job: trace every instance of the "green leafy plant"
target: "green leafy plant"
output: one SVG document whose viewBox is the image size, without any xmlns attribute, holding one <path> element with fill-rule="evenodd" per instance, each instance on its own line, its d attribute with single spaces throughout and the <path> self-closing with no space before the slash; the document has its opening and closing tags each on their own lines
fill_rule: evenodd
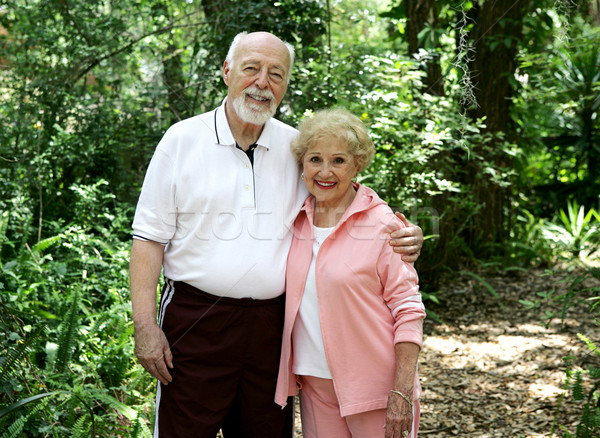
<svg viewBox="0 0 600 438">
<path fill-rule="evenodd" d="M 501 300 L 501 298 L 493 286 L 492 286 L 485 280 L 480 276 L 472 272 L 468 271 L 461 271 L 460 273 L 467 275 L 473 278 L 479 282 L 496 300 L 501 309 L 505 310 L 505 307 Z"/>
<path fill-rule="evenodd" d="M 576 369 L 572 363 L 573 357 L 564 358 L 567 363 L 564 387 L 569 389 L 572 398 L 576 401 L 582 403 L 582 409 L 575 435 L 572 435 L 563 425 L 561 428 L 564 432 L 563 437 L 568 438 L 572 437 L 581 438 L 592 438 L 597 437 L 600 433 L 600 351 L 594 342 L 584 335 L 578 332 L 578 337 L 587 347 L 590 353 L 596 360 L 596 366 L 591 365 L 583 369 Z M 592 387 L 587 393 L 584 387 L 584 379 L 590 379 Z"/>
<path fill-rule="evenodd" d="M 33 409 L 9 425 L 5 432 L 2 436 L 2 438 L 18 438 L 25 426 L 29 418 L 34 416 L 47 407 L 49 400 L 44 398 L 40 403 L 36 405 Z"/>
<path fill-rule="evenodd" d="M 547 239 L 556 243 L 559 249 L 568 252 L 577 257 L 585 257 L 592 254 L 600 248 L 600 215 L 592 208 L 587 211 L 574 200 L 567 203 L 567 212 L 561 209 L 557 220 L 553 222 L 547 222 L 543 228 L 543 236 Z"/>
<path fill-rule="evenodd" d="M 120 217 L 129 213 L 128 209 L 108 211 L 101 198 L 91 197 L 97 217 L 109 212 L 113 222 L 98 221 L 91 227 L 86 222 L 71 225 L 47 224 L 61 232 L 32 245 L 22 246 L 13 259 L 4 263 L 0 276 L 1 335 L 0 384 L 0 430 L 18 424 L 11 431 L 29 436 L 51 433 L 54 437 L 71 436 L 111 436 L 124 435 L 135 428 L 137 436 L 147 436 L 153 391 L 150 376 L 135 365 L 132 338 L 133 331 L 128 303 L 127 265 L 129 243 L 118 240 L 125 222 Z M 83 198 L 96 188 L 78 191 Z M 37 415 L 28 415 L 34 408 Z"/>
<path fill-rule="evenodd" d="M 510 239 L 506 242 L 507 250 L 505 253 L 505 258 L 501 261 L 503 266 L 518 267 L 528 268 L 534 266 L 549 266 L 554 258 L 554 253 L 551 242 L 544 238 L 545 221 L 524 208 L 520 213 L 515 216 L 514 225 L 511 230 Z"/>
</svg>

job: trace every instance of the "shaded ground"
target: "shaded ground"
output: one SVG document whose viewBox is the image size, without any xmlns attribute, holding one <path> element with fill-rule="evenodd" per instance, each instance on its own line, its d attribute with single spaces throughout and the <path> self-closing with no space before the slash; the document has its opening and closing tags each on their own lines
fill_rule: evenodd
<svg viewBox="0 0 600 438">
<path fill-rule="evenodd" d="M 549 437 L 560 395 L 566 393 L 556 421 L 574 432 L 581 409 L 563 389 L 566 356 L 576 356 L 574 363 L 579 366 L 599 363 L 590 354 L 587 348 L 576 336 L 580 331 L 596 342 L 600 339 L 600 331 L 583 304 L 568 311 L 562 324 L 560 318 L 551 319 L 547 328 L 542 324 L 540 312 L 526 310 L 519 300 L 539 300 L 538 292 L 546 293 L 555 290 L 557 294 L 567 292 L 576 275 L 566 273 L 549 275 L 540 270 L 527 273 L 495 274 L 481 275 L 489 286 L 500 295 L 504 310 L 480 280 L 467 275 L 458 278 L 446 287 L 441 298 L 443 305 L 428 305 L 444 322 L 440 324 L 428 319 L 425 324 L 425 344 L 419 360 L 422 387 L 420 437 L 436 438 L 451 437 Z M 599 287 L 599 282 L 587 280 L 581 287 Z M 562 310 L 557 304 L 542 309 Z M 302 437 L 298 418 L 297 422 L 297 436 Z M 579 297 L 592 295 L 584 292 Z"/>
<path fill-rule="evenodd" d="M 546 328 L 541 322 L 542 312 L 526 310 L 519 300 L 539 300 L 538 292 L 566 293 L 579 275 L 565 273 L 549 275 L 540 270 L 527 273 L 514 273 L 510 275 L 485 275 L 485 281 L 502 297 L 503 309 L 481 281 L 466 275 L 451 284 L 441 298 L 446 307 L 438 306 L 432 309 L 445 321 L 441 325 L 428 320 L 425 325 L 425 345 L 420 358 L 420 372 L 423 389 L 420 436 L 435 438 L 456 436 L 473 437 L 549 437 L 560 395 L 566 392 L 556 423 L 566 426 L 569 431 L 574 432 L 581 409 L 563 388 L 565 376 L 565 356 L 577 356 L 573 363 L 579 366 L 589 366 L 594 360 L 585 344 L 577 338 L 577 333 L 583 333 L 596 342 L 600 339 L 600 330 L 583 304 L 570 309 L 561 323 L 561 318 L 552 318 Z M 599 287 L 598 281 L 586 280 L 580 287 Z M 561 306 L 557 303 L 542 308 L 555 310 L 560 316 Z M 591 292 L 580 292 L 579 297 L 590 297 Z"/>
</svg>

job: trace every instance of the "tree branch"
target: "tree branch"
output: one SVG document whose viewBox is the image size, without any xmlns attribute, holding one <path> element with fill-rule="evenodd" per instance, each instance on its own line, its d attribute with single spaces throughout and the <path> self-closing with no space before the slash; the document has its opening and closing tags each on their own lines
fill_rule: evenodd
<svg viewBox="0 0 600 438">
<path fill-rule="evenodd" d="M 165 33 L 177 28 L 195 27 L 206 22 L 202 21 L 183 25 L 171 25 L 149 32 L 138 37 L 121 47 L 101 57 L 92 59 L 89 57 L 80 63 L 80 65 L 90 61 L 92 62 L 81 69 L 77 68 L 76 67 L 75 72 L 71 77 L 74 84 L 81 79 L 104 60 L 109 59 L 119 54 L 128 50 L 133 47 L 142 40 L 148 37 Z"/>
</svg>

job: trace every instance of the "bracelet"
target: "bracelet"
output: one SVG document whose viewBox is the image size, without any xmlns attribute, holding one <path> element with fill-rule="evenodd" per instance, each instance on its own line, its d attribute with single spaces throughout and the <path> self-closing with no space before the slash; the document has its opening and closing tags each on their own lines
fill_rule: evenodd
<svg viewBox="0 0 600 438">
<path fill-rule="evenodd" d="M 401 392 L 393 389 L 389 392 L 400 395 L 411 407 L 412 409 L 413 407 L 413 401 L 411 400 L 405 395 Z"/>
</svg>

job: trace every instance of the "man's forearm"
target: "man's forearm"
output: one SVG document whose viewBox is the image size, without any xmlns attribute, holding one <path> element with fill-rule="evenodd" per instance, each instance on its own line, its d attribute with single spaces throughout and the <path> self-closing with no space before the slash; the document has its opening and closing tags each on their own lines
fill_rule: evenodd
<svg viewBox="0 0 600 438">
<path fill-rule="evenodd" d="M 164 247 L 163 245 L 153 242 L 134 239 L 131 252 L 130 263 L 130 286 L 132 305 L 132 309 L 134 325 L 152 323 L 156 323 L 156 293 L 163 261 Z"/>
</svg>

